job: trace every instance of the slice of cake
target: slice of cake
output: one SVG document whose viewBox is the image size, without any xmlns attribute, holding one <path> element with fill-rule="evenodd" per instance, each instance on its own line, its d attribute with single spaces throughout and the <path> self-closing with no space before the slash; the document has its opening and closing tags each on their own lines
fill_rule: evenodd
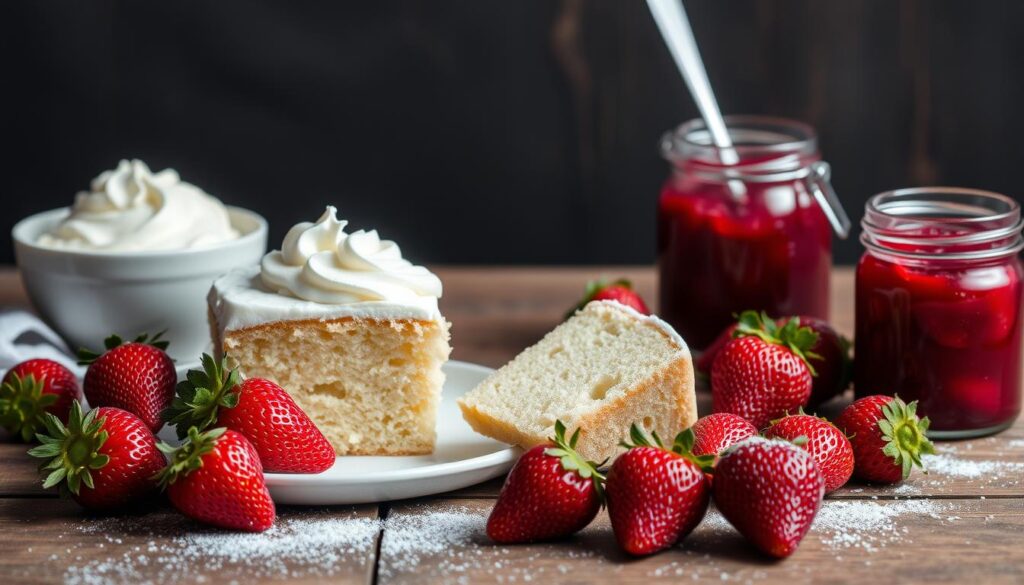
<svg viewBox="0 0 1024 585">
<path fill-rule="evenodd" d="M 259 267 L 231 272 L 215 281 L 209 296 L 210 318 L 215 351 L 227 355 L 231 366 L 240 368 L 241 375 L 268 378 L 284 388 L 327 437 L 338 455 L 403 455 L 432 453 L 435 441 L 435 419 L 444 377 L 441 368 L 449 354 L 449 325 L 437 309 L 442 290 L 441 281 L 432 273 L 403 259 L 397 244 L 379 238 L 375 231 L 347 233 L 331 206 L 316 223 L 299 223 L 286 234 L 281 250 L 267 254 Z"/>
<path fill-rule="evenodd" d="M 599 461 L 618 454 L 620 442 L 628 437 L 631 424 L 635 423 L 669 441 L 680 431 L 690 426 L 697 418 L 692 361 L 687 345 L 669 325 L 656 317 L 647 317 L 617 302 L 593 301 L 493 374 L 459 401 L 464 418 L 476 431 L 501 441 L 527 448 L 546 442 L 554 433 L 555 421 L 561 419 L 570 433 L 580 427 L 579 452 L 588 459 Z"/>
</svg>

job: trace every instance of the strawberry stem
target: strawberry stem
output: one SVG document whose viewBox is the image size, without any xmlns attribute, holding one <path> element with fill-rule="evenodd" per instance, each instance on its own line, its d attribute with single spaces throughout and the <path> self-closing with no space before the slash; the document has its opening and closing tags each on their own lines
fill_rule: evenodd
<svg viewBox="0 0 1024 585">
<path fill-rule="evenodd" d="M 96 352 L 86 348 L 81 348 L 77 351 L 78 365 L 90 365 L 94 362 L 106 352 L 125 344 L 125 342 L 118 334 L 113 334 L 104 339 L 104 344 L 105 348 L 103 352 Z M 169 346 L 170 341 L 161 339 L 167 330 L 162 330 L 151 337 L 145 333 L 140 334 L 129 343 L 138 343 L 152 346 L 165 352 Z"/>
<path fill-rule="evenodd" d="M 179 447 L 175 448 L 163 442 L 158 443 L 157 448 L 169 457 L 169 462 L 167 466 L 153 477 L 162 489 L 174 483 L 180 478 L 203 466 L 202 457 L 214 449 L 218 440 L 228 430 L 222 427 L 201 432 L 194 426 L 188 429 L 187 438 Z"/>
<path fill-rule="evenodd" d="M 171 404 L 161 414 L 161 418 L 168 424 L 176 427 L 176 432 L 179 439 L 185 439 L 192 426 L 202 431 L 216 424 L 220 408 L 232 408 L 238 405 L 239 393 L 236 389 L 240 382 L 240 375 L 236 369 L 227 370 L 227 355 L 219 362 L 208 354 L 203 354 L 201 360 L 202 370 L 190 370 L 183 381 L 177 385 L 176 392 Z"/>
<path fill-rule="evenodd" d="M 46 409 L 58 400 L 58 394 L 44 393 L 45 383 L 45 376 L 38 379 L 31 373 L 22 378 L 17 372 L 12 372 L 9 379 L 0 384 L 0 425 L 26 442 L 30 441 L 37 432 L 45 428 Z"/>
<path fill-rule="evenodd" d="M 748 310 L 741 313 L 733 337 L 755 336 L 768 343 L 785 346 L 805 363 L 813 377 L 818 374 L 810 362 L 811 358 L 819 360 L 823 357 L 810 350 L 818 342 L 819 334 L 809 327 L 802 327 L 798 316 L 787 319 L 784 325 L 780 326 L 763 311 L 759 313 L 755 311 Z"/>
<path fill-rule="evenodd" d="M 883 418 L 877 422 L 885 443 L 883 453 L 892 458 L 895 464 L 901 467 L 903 480 L 909 476 L 914 465 L 924 469 L 921 454 L 935 454 L 933 443 L 927 438 L 926 433 L 930 423 L 929 417 L 919 418 L 916 413 L 917 400 L 908 404 L 895 395 L 893 399 L 882 407 Z"/>
<path fill-rule="evenodd" d="M 585 459 L 575 450 L 581 431 L 578 427 L 567 441 L 565 437 L 566 428 L 560 419 L 555 421 L 555 436 L 548 439 L 555 445 L 545 450 L 545 454 L 551 456 L 559 458 L 563 469 L 576 472 L 582 479 L 592 479 L 596 491 L 603 502 L 603 483 L 606 477 L 598 470 L 605 462 L 597 463 Z"/>
<path fill-rule="evenodd" d="M 42 486 L 47 489 L 63 483 L 71 493 L 78 495 L 82 485 L 93 489 L 91 470 L 103 468 L 111 459 L 100 451 L 108 438 L 108 433 L 103 428 L 106 418 L 97 418 L 97 410 L 93 409 L 83 416 L 81 406 L 76 400 L 72 405 L 66 427 L 56 416 L 45 412 L 44 423 L 47 433 L 40 433 L 36 435 L 41 444 L 28 451 L 28 455 L 48 460 L 39 468 L 46 476 Z"/>
<path fill-rule="evenodd" d="M 709 473 L 716 458 L 712 455 L 697 456 L 692 453 L 692 448 L 695 442 L 695 435 L 691 428 L 687 428 L 676 435 L 671 448 L 666 449 L 655 431 L 651 431 L 651 441 L 646 437 L 643 431 L 637 424 L 633 423 L 630 429 L 630 436 L 632 443 L 624 442 L 620 445 L 627 449 L 642 447 L 653 447 L 668 451 L 684 458 L 694 463 L 704 471 Z"/>
</svg>

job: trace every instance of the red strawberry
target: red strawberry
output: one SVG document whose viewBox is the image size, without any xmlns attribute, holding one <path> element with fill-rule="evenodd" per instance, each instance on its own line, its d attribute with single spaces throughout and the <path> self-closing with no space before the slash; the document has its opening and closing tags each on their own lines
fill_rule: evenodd
<svg viewBox="0 0 1024 585">
<path fill-rule="evenodd" d="M 610 283 L 603 281 L 591 281 L 587 285 L 583 299 L 571 310 L 566 314 L 565 319 L 569 317 L 592 301 L 615 301 L 632 308 L 642 314 L 647 315 L 652 313 L 638 293 L 634 290 L 630 281 L 626 279 L 619 279 Z"/>
<path fill-rule="evenodd" d="M 851 342 L 841 335 L 826 322 L 812 317 L 795 317 L 801 326 L 806 326 L 818 334 L 818 341 L 811 346 L 808 357 L 817 374 L 813 379 L 811 395 L 808 401 L 808 406 L 814 408 L 843 393 L 849 386 L 852 374 L 852 360 L 850 356 Z"/>
<path fill-rule="evenodd" d="M 825 483 L 816 463 L 807 451 L 783 441 L 752 437 L 732 447 L 723 454 L 715 469 L 713 496 L 717 508 L 732 525 L 758 548 L 774 557 L 783 558 L 793 553 L 809 529 L 820 507 L 824 494 Z"/>
<path fill-rule="evenodd" d="M 279 386 L 265 379 L 251 378 L 241 381 L 237 370 L 227 371 L 226 357 L 219 363 L 209 355 L 203 354 L 202 359 L 203 370 L 188 371 L 187 380 L 177 385 L 177 394 L 164 414 L 167 423 L 176 426 L 179 439 L 187 436 L 189 428 L 194 427 L 201 431 L 214 426 L 222 426 L 242 434 L 250 441 L 259 455 L 264 471 L 276 473 L 319 473 L 331 467 L 335 461 L 335 453 L 327 439 L 286 391 Z"/>
<path fill-rule="evenodd" d="M 46 359 L 32 359 L 13 366 L 4 377 L 0 389 L 0 425 L 24 441 L 29 441 L 34 438 L 35 434 L 44 428 L 44 413 L 54 414 L 63 422 L 67 422 L 72 403 L 81 399 L 81 391 L 74 375 L 66 368 L 57 362 Z"/>
<path fill-rule="evenodd" d="M 691 428 L 695 436 L 695 440 L 692 450 L 693 455 L 710 455 L 716 458 L 723 451 L 734 444 L 747 438 L 758 434 L 758 429 L 747 420 L 737 415 L 722 412 L 708 415 L 697 420 Z"/>
<path fill-rule="evenodd" d="M 692 430 L 685 430 L 677 436 L 671 449 L 664 448 L 656 434 L 652 434 L 654 441 L 653 445 L 634 424 L 631 429 L 632 445 L 626 445 L 630 449 L 617 458 L 608 474 L 606 489 L 609 515 L 617 541 L 626 552 L 635 555 L 648 555 L 672 546 L 691 532 L 704 517 L 710 498 L 710 490 L 704 471 L 710 468 L 713 457 L 692 455 L 691 449 L 695 438 Z"/>
<path fill-rule="evenodd" d="M 807 450 L 816 461 L 824 479 L 826 494 L 834 491 L 847 483 L 854 471 L 854 453 L 850 441 L 836 426 L 824 419 L 801 413 L 796 415 L 790 415 L 773 422 L 764 433 L 764 437 L 785 439 Z"/>
<path fill-rule="evenodd" d="M 145 334 L 126 344 L 118 335 L 112 335 L 105 340 L 106 353 L 99 354 L 86 350 L 79 350 L 80 364 L 89 366 L 84 377 L 84 393 L 91 406 L 110 406 L 124 409 L 138 416 L 154 433 L 162 426 L 161 411 L 169 405 L 173 396 L 177 377 L 173 362 L 165 352 L 168 342 L 160 340 L 161 333 L 150 339 Z"/>
<path fill-rule="evenodd" d="M 189 429 L 188 440 L 177 449 L 161 443 L 159 448 L 170 455 L 171 461 L 158 478 L 161 486 L 166 488 L 172 504 L 185 515 L 197 520 L 224 528 L 254 532 L 261 532 L 271 527 L 276 517 L 275 507 L 264 481 L 263 471 L 258 454 L 249 441 L 239 433 L 223 428 L 214 429 L 201 433 L 193 427 Z"/>
<path fill-rule="evenodd" d="M 795 319 L 789 321 L 782 328 L 765 316 L 748 311 L 741 316 L 736 333 L 739 337 L 730 341 L 716 356 L 712 369 L 711 382 L 714 412 L 727 412 L 742 416 L 759 428 L 766 426 L 769 422 L 805 405 L 811 391 L 813 370 L 807 362 L 808 357 L 816 357 L 808 351 L 817 341 L 817 334 L 808 328 L 799 326 Z"/>
<path fill-rule="evenodd" d="M 812 408 L 824 403 L 841 393 L 849 387 L 852 371 L 852 360 L 850 356 L 851 342 L 841 335 L 826 322 L 812 317 L 800 316 L 775 320 L 777 327 L 784 327 L 788 319 L 797 319 L 799 324 L 807 327 L 818 333 L 818 341 L 810 347 L 810 363 L 815 369 L 817 373 L 812 382 L 812 389 L 808 404 Z M 715 357 L 734 336 L 738 325 L 734 323 L 720 334 L 695 362 L 695 369 L 705 375 L 710 375 Z"/>
<path fill-rule="evenodd" d="M 565 438 L 565 426 L 557 420 L 552 445 L 541 445 L 534 447 L 521 456 L 510 472 L 487 522 L 486 531 L 491 540 L 502 543 L 517 543 L 556 539 L 568 536 L 582 529 L 593 520 L 601 506 L 601 483 L 604 477 L 596 471 L 598 464 L 584 460 L 574 449 L 581 431 L 576 429 L 568 443 Z"/>
<path fill-rule="evenodd" d="M 45 425 L 48 434 L 36 435 L 42 444 L 30 450 L 29 455 L 50 460 L 40 469 L 47 473 L 43 487 L 49 488 L 64 482 L 73 499 L 84 507 L 96 509 L 116 509 L 154 493 L 156 485 L 153 478 L 166 464 L 153 434 L 137 416 L 121 409 L 106 407 L 94 409 L 84 416 L 79 402 L 72 403 L 66 427 L 56 416 L 46 414 Z"/>
<path fill-rule="evenodd" d="M 917 401 L 907 404 L 898 397 L 876 395 L 858 399 L 845 409 L 834 423 L 849 436 L 855 456 L 855 475 L 864 480 L 885 483 L 897 483 L 909 477 L 912 466 L 923 467 L 920 455 L 934 453 L 934 446 L 925 434 L 930 424 L 929 418 L 919 419 L 916 414 Z"/>
</svg>

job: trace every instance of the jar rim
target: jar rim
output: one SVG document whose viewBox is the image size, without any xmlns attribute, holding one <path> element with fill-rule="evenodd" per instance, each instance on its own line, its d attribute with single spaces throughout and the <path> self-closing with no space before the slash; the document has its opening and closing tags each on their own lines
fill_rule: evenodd
<svg viewBox="0 0 1024 585">
<path fill-rule="evenodd" d="M 996 258 L 1024 250 L 1024 240 L 1021 235 L 1024 225 L 1019 204 L 1008 196 L 995 192 L 970 188 L 935 186 L 898 189 L 884 192 L 872 196 L 865 206 L 865 215 L 861 222 L 862 229 L 861 240 L 867 249 L 905 258 L 943 258 L 953 260 L 975 260 Z M 940 228 L 970 228 L 970 233 L 943 234 Z M 981 249 L 955 250 L 959 248 L 982 246 L 987 244 L 991 247 Z M 934 228 L 941 233 L 927 233 L 928 228 Z M 907 250 L 908 245 L 919 247 L 916 251 Z"/>
<path fill-rule="evenodd" d="M 817 135 L 813 127 L 808 124 L 787 118 L 753 115 L 726 115 L 724 119 L 727 130 L 734 143 L 734 147 L 741 160 L 761 155 L 795 154 L 806 155 L 817 153 Z M 718 151 L 702 118 L 694 118 L 665 133 L 662 139 L 661 149 L 663 157 L 670 161 L 696 159 L 714 163 L 719 161 Z"/>
</svg>

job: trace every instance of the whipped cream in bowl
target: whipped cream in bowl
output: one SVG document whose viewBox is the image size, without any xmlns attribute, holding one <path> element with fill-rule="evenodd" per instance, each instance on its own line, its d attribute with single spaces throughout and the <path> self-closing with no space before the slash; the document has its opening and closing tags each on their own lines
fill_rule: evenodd
<svg viewBox="0 0 1024 585">
<path fill-rule="evenodd" d="M 381 239 L 376 230 L 345 232 L 347 221 L 338 219 L 336 207 L 328 206 L 317 222 L 302 222 L 292 227 L 284 238 L 281 249 L 266 254 L 258 266 L 234 271 L 218 279 L 210 293 L 210 304 L 217 325 L 222 332 L 278 321 L 350 317 L 382 319 L 413 319 L 442 321 L 437 302 L 443 290 L 441 280 L 426 268 L 406 260 L 396 242 Z"/>
<path fill-rule="evenodd" d="M 89 191 L 79 192 L 72 207 L 41 212 L 19 221 L 12 230 L 17 263 L 29 297 L 40 316 L 74 347 L 102 348 L 102 340 L 113 332 L 129 338 L 141 333 L 167 330 L 170 354 L 180 365 L 194 363 L 209 346 L 209 331 L 206 319 L 206 294 L 216 277 L 232 269 L 257 263 L 266 249 L 267 223 L 260 215 L 242 208 L 227 206 L 195 186 L 181 180 L 177 172 L 170 169 L 154 173 L 141 161 L 121 161 L 115 169 L 102 173 L 92 181 Z"/>
<path fill-rule="evenodd" d="M 182 181 L 176 171 L 169 169 L 154 173 L 140 160 L 121 160 L 116 169 L 103 172 L 91 182 L 91 190 L 79 193 L 67 216 L 36 240 L 40 245 L 53 248 L 124 252 L 192 249 L 239 238 L 239 231 L 232 226 L 227 208 L 218 200 L 192 184 Z"/>
</svg>

